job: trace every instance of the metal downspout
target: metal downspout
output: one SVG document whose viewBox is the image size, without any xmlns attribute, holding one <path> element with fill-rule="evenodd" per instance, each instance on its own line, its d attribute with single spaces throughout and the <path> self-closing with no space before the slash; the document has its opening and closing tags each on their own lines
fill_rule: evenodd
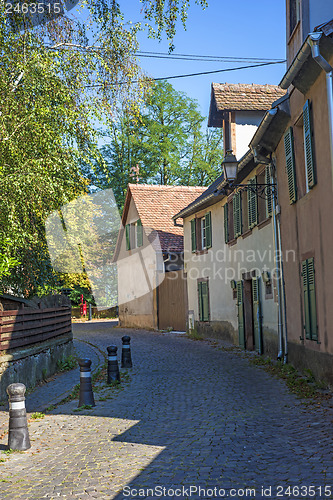
<svg viewBox="0 0 333 500">
<path fill-rule="evenodd" d="M 277 357 L 280 361 L 283 357 L 283 326 L 282 303 L 281 276 L 280 259 L 281 255 L 279 251 L 279 237 L 277 223 L 277 209 L 276 198 L 277 194 L 275 182 L 275 175 L 273 172 L 273 167 L 271 162 L 270 167 L 270 174 L 272 194 L 273 194 L 272 199 L 273 225 L 273 232 L 275 252 L 275 270 L 277 279 L 278 295 L 278 328 L 279 350 Z"/>
<path fill-rule="evenodd" d="M 284 364 L 288 364 L 288 334 L 287 327 L 286 304 L 285 284 L 284 275 L 283 259 L 282 252 L 281 233 L 280 214 L 277 219 L 277 224 L 279 243 L 279 253 L 280 267 L 281 277 L 280 275 L 281 283 L 281 289 L 282 295 L 281 300 L 281 304 L 283 307 L 283 311 L 284 333 Z"/>
<path fill-rule="evenodd" d="M 308 44 L 310 45 L 311 49 L 312 56 L 319 66 L 325 71 L 326 75 L 327 98 L 328 100 L 328 113 L 329 117 L 330 137 L 331 163 L 332 179 L 333 181 L 333 69 L 332 67 L 321 54 L 319 44 L 323 33 L 321 32 L 309 34 Z"/>
</svg>

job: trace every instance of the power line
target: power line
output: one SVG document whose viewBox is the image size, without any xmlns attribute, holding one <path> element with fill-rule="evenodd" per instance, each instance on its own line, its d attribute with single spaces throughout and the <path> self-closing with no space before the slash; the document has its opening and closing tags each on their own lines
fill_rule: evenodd
<svg viewBox="0 0 333 500">
<path fill-rule="evenodd" d="M 173 79 L 204 75 L 232 71 L 240 70 L 244 69 L 248 69 L 265 66 L 276 64 L 284 63 L 286 61 L 278 61 L 274 62 L 268 62 L 257 64 L 244 66 L 233 68 L 228 68 L 217 70 L 209 71 L 179 75 L 175 75 L 164 77 L 151 78 L 151 80 L 156 81 Z M 106 84 L 93 84 L 91 85 L 87 85 L 84 87 L 102 87 Z M 114 85 L 123 85 L 130 82 L 122 82 L 111 84 Z M 138 83 L 138 80 L 136 80 L 131 83 Z"/>
<path fill-rule="evenodd" d="M 139 57 L 146 57 L 167 59 L 192 60 L 208 61 L 229 62 L 241 62 L 245 61 L 250 62 L 279 62 L 283 59 L 265 58 L 258 58 L 225 56 L 196 55 L 192 54 L 172 54 L 160 52 L 154 52 L 138 51 L 135 55 Z"/>
</svg>

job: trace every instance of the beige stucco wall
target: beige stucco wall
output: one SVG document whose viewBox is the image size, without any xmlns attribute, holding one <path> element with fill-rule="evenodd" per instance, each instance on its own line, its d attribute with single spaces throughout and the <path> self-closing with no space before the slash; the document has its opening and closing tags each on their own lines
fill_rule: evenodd
<svg viewBox="0 0 333 500">
<path fill-rule="evenodd" d="M 150 328 L 157 328 L 157 318 L 156 287 L 163 278 L 164 274 L 160 272 L 163 261 L 161 253 L 158 248 L 153 248 L 149 243 L 144 230 L 143 237 L 143 246 L 139 248 L 131 250 L 126 250 L 126 242 L 125 231 L 120 244 L 120 250 L 117 263 L 118 267 L 118 288 L 119 318 L 121 326 L 127 327 Z M 131 199 L 125 224 L 137 222 L 139 215 L 132 198 Z"/>
<path fill-rule="evenodd" d="M 305 100 L 310 99 L 312 105 L 313 127 L 313 141 L 316 163 L 317 183 L 306 195 L 302 189 L 298 193 L 302 196 L 295 204 L 290 205 L 289 201 L 283 138 L 278 147 L 276 153 L 281 213 L 282 241 L 283 250 L 294 249 L 297 256 L 296 262 L 285 263 L 286 294 L 287 310 L 288 332 L 289 341 L 297 346 L 321 353 L 328 353 L 333 354 L 333 336 L 332 332 L 333 316 L 333 250 L 332 210 L 333 204 L 332 175 L 330 161 L 329 130 L 325 75 L 321 74 L 307 95 L 303 96 L 297 89 L 293 91 L 290 98 L 291 116 L 290 125 L 294 125 L 302 111 Z M 319 343 L 309 340 L 299 340 L 303 335 L 303 296 L 301 272 L 301 262 L 310 257 L 314 257 L 318 332 Z M 302 146 L 298 141 L 295 145 L 296 174 L 299 179 L 305 168 Z"/>
<path fill-rule="evenodd" d="M 245 237 L 240 236 L 234 244 L 225 244 L 224 235 L 224 213 L 223 209 L 226 199 L 194 215 L 199 218 L 210 210 L 212 219 L 212 247 L 206 253 L 199 255 L 191 252 L 191 226 L 190 222 L 194 217 L 193 215 L 186 218 L 184 222 L 185 268 L 187 275 L 189 309 L 194 311 L 195 320 L 199 321 L 197 282 L 197 278 L 209 278 L 209 293 L 211 322 L 222 322 L 227 331 L 230 325 L 234 331 L 236 341 L 238 328 L 237 308 L 230 283 L 232 279 L 236 281 L 242 279 L 243 274 L 257 269 L 256 275 L 260 277 L 263 270 L 267 270 L 271 272 L 274 268 L 274 249 L 272 223 L 269 221 L 249 231 Z M 273 298 L 265 299 L 265 293 L 263 283 L 261 283 L 261 297 L 263 333 L 268 332 L 274 335 L 277 331 L 277 305 Z M 254 171 L 248 178 L 254 177 Z"/>
</svg>

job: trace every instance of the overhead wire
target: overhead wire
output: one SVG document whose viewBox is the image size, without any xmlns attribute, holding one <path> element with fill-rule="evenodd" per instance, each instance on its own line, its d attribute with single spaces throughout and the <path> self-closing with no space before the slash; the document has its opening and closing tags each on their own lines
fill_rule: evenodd
<svg viewBox="0 0 333 500">
<path fill-rule="evenodd" d="M 149 78 L 154 81 L 167 80 L 179 78 L 183 78 L 197 76 L 211 74 L 226 72 L 253 68 L 266 66 L 276 64 L 284 63 L 286 61 L 271 61 L 268 62 L 251 65 L 242 66 L 234 68 L 228 68 L 217 70 L 201 72 L 185 74 L 178 75 L 174 75 L 163 77 Z M 86 88 L 91 87 L 102 87 L 108 85 L 104 83 L 99 84 L 85 85 Z M 123 85 L 130 82 L 125 81 L 121 82 L 112 83 L 111 86 L 118 85 Z M 137 79 L 130 83 L 138 83 Z"/>
</svg>

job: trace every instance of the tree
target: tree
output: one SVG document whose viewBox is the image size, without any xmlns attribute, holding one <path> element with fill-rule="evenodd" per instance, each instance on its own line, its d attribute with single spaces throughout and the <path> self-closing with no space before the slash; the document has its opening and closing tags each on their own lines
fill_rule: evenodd
<svg viewBox="0 0 333 500">
<path fill-rule="evenodd" d="M 10 276 L 2 277 L 2 286 L 27 296 L 42 292 L 59 284 L 59 277 L 52 269 L 46 244 L 44 224 L 48 214 L 87 191 L 88 180 L 84 178 L 84 166 L 98 159 L 96 122 L 112 118 L 119 103 L 135 115 L 137 104 L 143 99 L 149 81 L 142 73 L 134 56 L 138 47 L 137 34 L 142 27 L 139 23 L 126 23 L 118 1 L 112 0 L 87 0 L 84 4 L 88 17 L 81 20 L 66 13 L 34 27 L 31 16 L 18 12 L 9 18 L 5 12 L 8 4 L 0 3 L 0 241 L 11 241 L 11 258 L 20 262 L 20 266 L 13 269 Z M 170 3 L 163 0 L 143 0 L 144 14 L 150 26 L 150 35 L 160 37 L 165 30 L 171 45 L 179 12 L 185 22 L 187 1 L 181 0 Z M 37 5 L 32 1 L 28 0 L 25 5 Z M 199 4 L 205 5 L 205 0 L 199 0 Z"/>
<path fill-rule="evenodd" d="M 196 101 L 188 97 L 185 93 L 176 91 L 167 81 L 161 81 L 154 85 L 142 106 L 139 114 L 133 115 L 126 109 L 120 110 L 119 117 L 116 122 L 109 122 L 109 127 L 106 135 L 109 143 L 101 148 L 103 160 L 97 164 L 91 177 L 94 184 L 99 187 L 112 187 L 120 207 L 122 206 L 128 182 L 135 182 L 138 176 L 140 182 L 146 182 L 164 184 L 207 185 L 220 173 L 220 164 L 223 158 L 222 139 L 222 130 L 203 131 L 202 126 L 205 119 L 201 115 Z"/>
</svg>

